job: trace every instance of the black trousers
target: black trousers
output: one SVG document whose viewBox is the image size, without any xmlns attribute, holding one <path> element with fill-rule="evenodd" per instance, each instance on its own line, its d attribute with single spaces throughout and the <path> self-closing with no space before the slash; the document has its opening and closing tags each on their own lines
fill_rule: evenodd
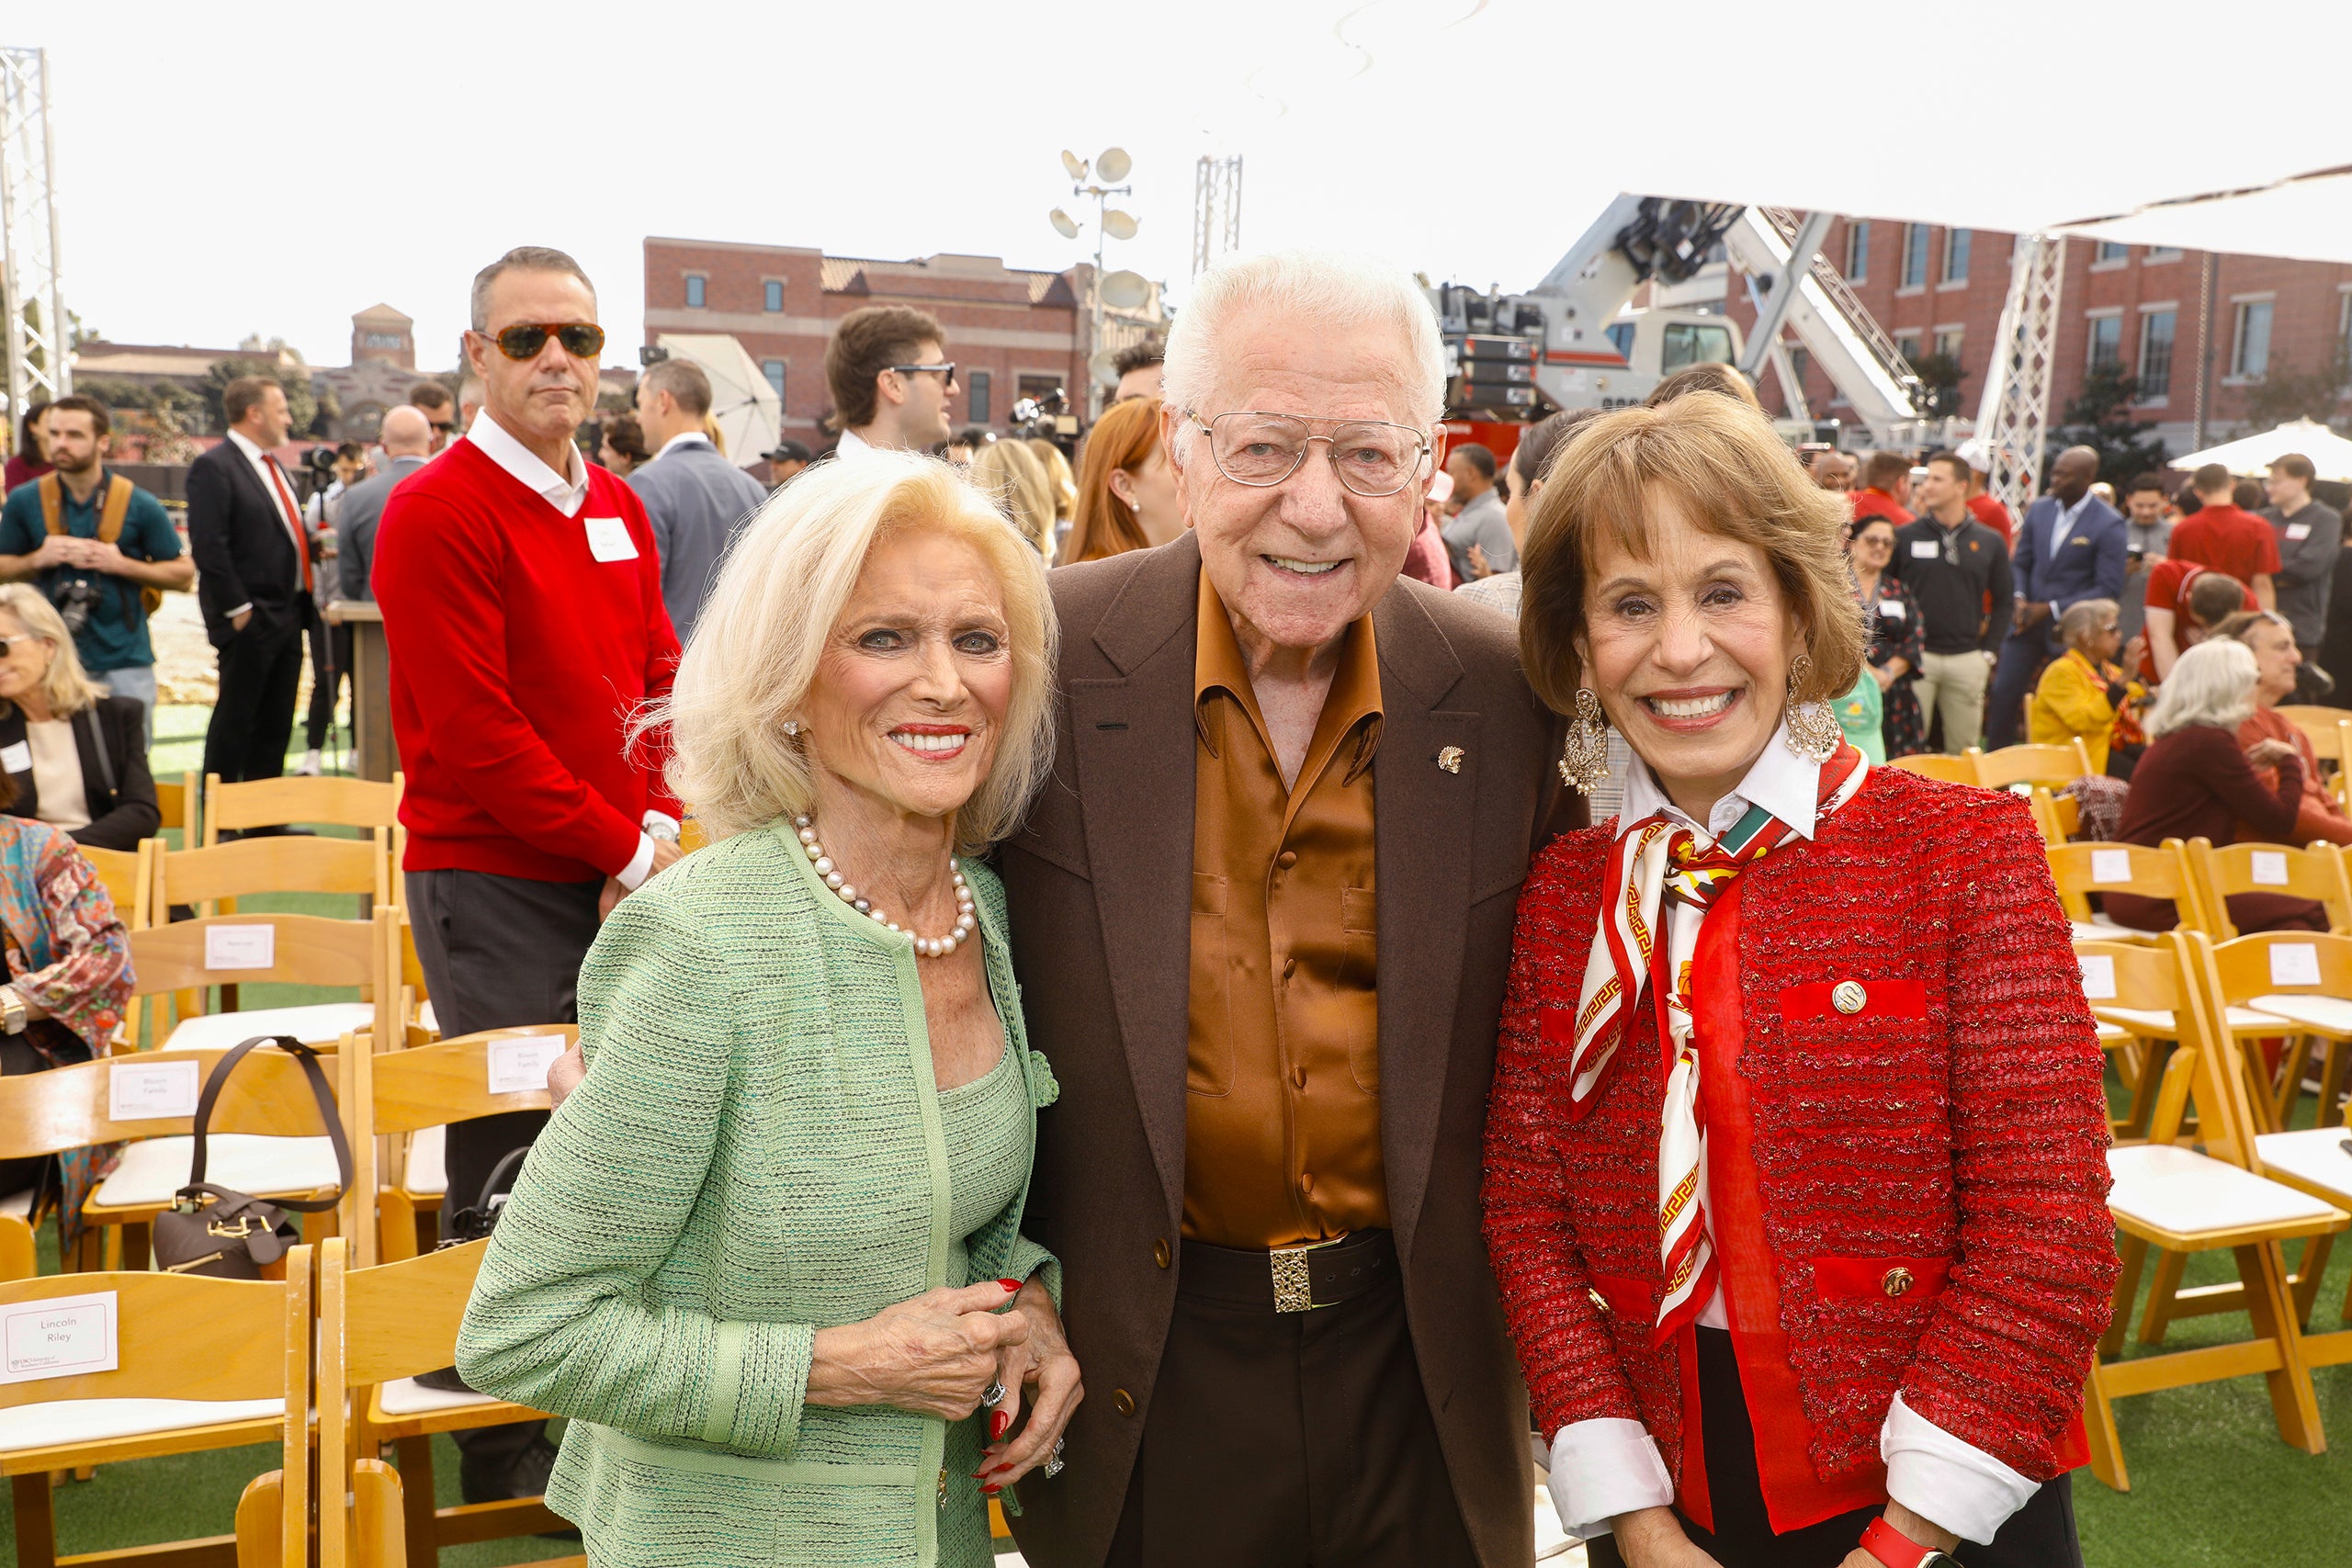
<svg viewBox="0 0 2352 1568">
<path fill-rule="evenodd" d="M 448 1037 L 499 1027 L 575 1022 L 578 971 L 598 927 L 597 906 L 604 881 L 549 883 L 464 870 L 429 870 L 406 873 L 418 954 L 442 1034 Z M 510 1112 L 451 1124 L 447 1132 L 447 1190 L 442 1213 L 445 1233 L 456 1210 L 474 1204 L 497 1162 L 514 1149 L 529 1145 L 548 1119 L 544 1111 Z M 546 1423 L 533 1421 L 452 1433 L 469 1464 L 494 1472 L 508 1466 L 540 1436 Z"/>
<path fill-rule="evenodd" d="M 1329 1564 L 1476 1568 L 1478 1561 L 1460 1516 L 1420 1380 L 1393 1259 L 1376 1285 L 1335 1305 L 1288 1314 L 1271 1311 L 1271 1285 L 1260 1283 L 1255 1303 L 1199 1278 L 1199 1244 L 1187 1242 L 1171 1328 L 1146 1416 L 1141 1449 L 1108 1560 L 1108 1568 L 1167 1568 L 1204 1563 L 1293 1568 Z"/>
<path fill-rule="evenodd" d="M 309 637 L 313 687 L 307 716 L 306 744 L 309 750 L 322 750 L 334 719 L 340 690 L 346 682 L 352 667 L 354 629 L 349 624 L 327 625 L 322 619 L 311 627 Z"/>
<path fill-rule="evenodd" d="M 1682 1518 L 1689 1538 L 1724 1568 L 1834 1568 L 1858 1546 L 1863 1528 L 1883 1510 L 1877 1506 L 1857 1510 L 1776 1537 L 1769 1523 L 1755 1460 L 1755 1439 L 1728 1332 L 1700 1327 L 1697 1353 L 1708 1483 L 1716 1529 L 1711 1533 Z M 2082 1568 L 2068 1476 L 2063 1475 L 2042 1486 L 2025 1506 L 2003 1524 L 1992 1543 L 1962 1542 L 1954 1556 L 1967 1568 Z M 1624 1568 L 1612 1535 L 1587 1542 L 1588 1568 Z"/>
<path fill-rule="evenodd" d="M 261 621 L 259 613 L 219 651 L 219 693 L 205 740 L 204 769 L 226 782 L 279 777 L 290 738 L 303 649 L 303 626 L 311 618 L 305 600 L 285 623 Z"/>
</svg>

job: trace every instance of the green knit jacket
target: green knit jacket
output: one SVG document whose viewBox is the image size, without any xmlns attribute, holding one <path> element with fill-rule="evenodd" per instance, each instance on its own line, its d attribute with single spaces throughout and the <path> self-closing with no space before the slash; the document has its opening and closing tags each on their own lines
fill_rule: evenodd
<svg viewBox="0 0 2352 1568">
<path fill-rule="evenodd" d="M 840 1409 L 803 1404 L 814 1333 L 963 1279 L 948 1279 L 952 1194 L 911 940 L 854 912 L 818 880 L 788 824 L 779 821 L 692 854 L 624 900 L 602 929 L 580 976 L 581 1038 L 591 1069 L 537 1139 L 488 1250 L 463 1323 L 457 1366 L 476 1389 L 571 1418 L 548 1494 L 549 1506 L 582 1528 L 591 1562 L 639 1567 L 989 1563 L 985 1506 L 973 1478 L 983 1441 L 978 1416 L 953 1424 L 883 1406 Z M 1035 1110 L 1057 1092 L 1045 1059 L 1028 1050 L 1008 953 L 1001 886 L 989 871 L 967 860 L 994 1001 Z M 1043 1277 L 1059 1301 L 1058 1265 L 1020 1232 L 1023 1193 L 969 1239 L 969 1279 Z"/>
</svg>

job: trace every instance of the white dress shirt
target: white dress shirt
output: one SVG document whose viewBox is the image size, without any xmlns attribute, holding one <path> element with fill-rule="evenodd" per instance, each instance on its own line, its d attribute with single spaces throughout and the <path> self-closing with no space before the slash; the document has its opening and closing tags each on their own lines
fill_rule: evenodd
<svg viewBox="0 0 2352 1568">
<path fill-rule="evenodd" d="M 844 461 L 857 460 L 879 450 L 852 429 L 845 429 L 841 433 L 833 453 L 837 459 Z"/>
<path fill-rule="evenodd" d="M 1881 1430 L 1881 1454 L 1887 1466 L 1889 1497 L 1968 1540 L 1989 1541 L 2002 1522 L 2030 1499 L 2038 1485 L 1990 1455 L 1950 1434 L 1909 1409 L 1898 1392 Z M 1672 1504 L 1675 1488 L 1655 1441 L 1640 1420 L 1594 1417 L 1566 1425 L 1553 1438 L 1546 1485 L 1566 1532 L 1582 1539 L 1611 1532 L 1618 1514 Z M 1758 805 L 1809 841 L 1817 825 L 1820 765 L 1793 751 L 1784 725 L 1777 730 L 1736 789 L 1715 802 L 1706 824 L 1698 823 L 1673 803 L 1646 764 L 1635 757 L 1629 767 L 1620 820 L 1621 833 L 1661 812 L 1670 820 L 1717 840 Z M 1703 1327 L 1729 1328 L 1721 1282 L 1696 1321 Z M 1705 1212 L 1713 1243 L 1713 1212 Z"/>
<path fill-rule="evenodd" d="M 2095 497 L 2087 491 L 2071 508 L 2062 503 L 2053 523 L 2049 544 L 2049 556 L 2053 561 L 2057 558 L 2075 523 Z"/>
<path fill-rule="evenodd" d="M 568 472 L 560 475 L 503 428 L 486 406 L 479 412 L 464 439 L 475 445 L 487 457 L 567 517 L 578 516 L 584 507 L 589 490 L 588 468 L 575 444 L 565 442 Z M 616 878 L 624 889 L 634 890 L 650 873 L 656 852 L 652 834 L 641 830 L 638 852 Z M 666 826 L 669 837 L 674 838 L 679 828 L 676 819 L 650 808 L 642 816 L 641 828 Z"/>
<path fill-rule="evenodd" d="M 288 499 L 291 494 L 290 484 L 267 454 L 242 432 L 232 429 L 227 437 L 246 458 L 257 479 L 292 536 L 298 555 L 298 587 L 300 562 L 306 554 L 301 520 L 288 511 Z M 252 609 L 251 601 L 227 610 L 226 615 L 231 619 Z"/>
</svg>

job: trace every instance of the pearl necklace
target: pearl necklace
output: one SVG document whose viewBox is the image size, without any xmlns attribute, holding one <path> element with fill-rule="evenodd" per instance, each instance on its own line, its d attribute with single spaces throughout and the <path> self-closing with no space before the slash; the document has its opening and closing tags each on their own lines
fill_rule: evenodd
<svg viewBox="0 0 2352 1568">
<path fill-rule="evenodd" d="M 957 916 L 952 931 L 941 937 L 926 938 L 890 920 L 847 881 L 819 841 L 809 814 L 800 814 L 794 818 L 799 840 L 816 873 L 848 906 L 893 931 L 910 935 L 918 955 L 933 958 L 947 956 L 978 933 L 974 900 L 956 859 L 951 855 L 948 864 L 957 906 Z"/>
</svg>

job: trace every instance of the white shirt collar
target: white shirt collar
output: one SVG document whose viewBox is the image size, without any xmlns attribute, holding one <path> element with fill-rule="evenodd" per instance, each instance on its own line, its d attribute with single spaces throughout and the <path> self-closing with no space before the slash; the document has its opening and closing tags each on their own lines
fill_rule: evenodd
<svg viewBox="0 0 2352 1568">
<path fill-rule="evenodd" d="M 841 434 L 835 450 L 836 458 L 845 460 L 854 459 L 877 450 L 872 444 L 861 436 L 853 429 L 844 429 Z"/>
<path fill-rule="evenodd" d="M 232 429 L 228 432 L 228 438 L 251 462 L 258 464 L 266 460 L 268 455 L 254 442 L 240 431 Z"/>
<path fill-rule="evenodd" d="M 669 439 L 655 456 L 657 460 L 683 445 L 697 444 L 707 446 L 712 446 L 707 438 L 701 431 L 685 431 Z"/>
<path fill-rule="evenodd" d="M 1812 839 L 1817 822 L 1821 764 L 1799 755 L 1790 747 L 1785 722 L 1774 733 L 1736 789 L 1715 803 L 1709 824 L 1698 824 L 1672 802 L 1646 763 L 1634 756 L 1629 770 L 1619 820 L 1621 834 L 1662 811 L 1672 820 L 1705 833 L 1710 840 L 1719 839 L 1738 822 L 1751 806 L 1760 806 L 1806 840 Z"/>
<path fill-rule="evenodd" d="M 560 475 L 505 430 L 486 407 L 479 412 L 465 438 L 473 444 L 492 461 L 569 517 L 577 515 L 584 506 L 589 486 L 586 466 L 574 444 L 565 443 L 570 475 Z"/>
</svg>

